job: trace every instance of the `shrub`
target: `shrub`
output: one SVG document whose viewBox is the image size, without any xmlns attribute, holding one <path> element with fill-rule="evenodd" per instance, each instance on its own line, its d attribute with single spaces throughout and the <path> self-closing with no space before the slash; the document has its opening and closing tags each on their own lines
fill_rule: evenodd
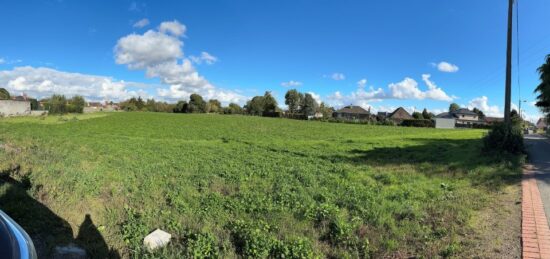
<svg viewBox="0 0 550 259">
<path fill-rule="evenodd" d="M 67 112 L 67 101 L 65 96 L 63 95 L 52 95 L 52 96 L 47 103 L 47 110 L 48 110 L 50 114 L 63 114 Z"/>
<path fill-rule="evenodd" d="M 186 257 L 191 258 L 219 258 L 219 252 L 216 240 L 214 236 L 208 233 L 187 233 L 184 237 Z"/>
<path fill-rule="evenodd" d="M 519 154 L 524 152 L 523 132 L 520 125 L 516 124 L 509 126 L 503 123 L 499 123 L 494 125 L 487 135 L 483 139 L 484 147 L 484 151 L 491 151 L 506 152 L 514 154 Z"/>
<path fill-rule="evenodd" d="M 270 253 L 271 249 L 274 245 L 276 240 L 269 234 L 270 226 L 262 222 L 255 224 L 247 223 L 241 220 L 238 220 L 228 226 L 232 235 L 233 241 L 238 253 L 245 257 L 260 258 L 266 258 Z"/>
<path fill-rule="evenodd" d="M 309 258 L 314 258 L 314 255 L 312 247 L 308 239 L 302 238 L 297 239 L 288 241 L 277 241 L 275 244 L 271 253 L 271 257 L 278 258 Z"/>
<path fill-rule="evenodd" d="M 434 123 L 432 120 L 420 119 L 415 119 L 411 120 L 402 120 L 404 121 L 400 124 L 403 126 L 412 127 L 435 127 Z"/>
</svg>

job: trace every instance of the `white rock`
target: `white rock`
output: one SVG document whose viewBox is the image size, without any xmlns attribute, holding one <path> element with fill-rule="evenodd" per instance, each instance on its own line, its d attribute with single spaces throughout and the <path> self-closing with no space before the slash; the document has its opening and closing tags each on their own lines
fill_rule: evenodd
<svg viewBox="0 0 550 259">
<path fill-rule="evenodd" d="M 157 229 L 151 233 L 144 238 L 144 244 L 148 249 L 153 250 L 162 247 L 166 246 L 169 242 L 171 238 L 171 234 L 170 234 L 159 229 Z"/>
</svg>

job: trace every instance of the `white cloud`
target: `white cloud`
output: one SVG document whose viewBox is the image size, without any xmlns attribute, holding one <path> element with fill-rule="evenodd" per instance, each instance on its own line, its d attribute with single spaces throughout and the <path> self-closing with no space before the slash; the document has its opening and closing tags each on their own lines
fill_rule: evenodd
<svg viewBox="0 0 550 259">
<path fill-rule="evenodd" d="M 115 50 L 116 64 L 126 64 L 131 69 L 141 69 L 169 62 L 174 62 L 183 56 L 183 52 L 181 48 L 183 44 L 178 38 L 155 31 L 150 30 L 142 35 L 136 34 L 131 34 L 118 40 Z"/>
<path fill-rule="evenodd" d="M 391 96 L 397 99 L 424 99 L 424 96 L 422 91 L 418 88 L 418 84 L 414 79 L 406 77 L 403 81 L 396 83 L 392 83 L 388 86 L 390 90 L 391 94 Z"/>
<path fill-rule="evenodd" d="M 362 79 L 357 82 L 358 87 L 364 88 L 365 87 L 367 83 L 367 79 Z"/>
<path fill-rule="evenodd" d="M 150 21 L 146 18 L 144 18 L 133 24 L 133 27 L 138 28 L 142 28 L 148 25 L 149 25 Z"/>
<path fill-rule="evenodd" d="M 286 87 L 297 87 L 302 85 L 302 82 L 291 80 L 287 82 L 283 82 L 282 81 L 281 86 Z"/>
<path fill-rule="evenodd" d="M 311 92 L 307 92 L 314 98 L 318 105 L 319 104 L 322 102 L 321 97 L 320 95 L 310 91 Z"/>
<path fill-rule="evenodd" d="M 480 110 L 487 116 L 492 117 L 503 117 L 503 113 L 502 113 L 497 105 L 489 105 L 489 102 L 488 97 L 484 96 L 480 96 L 482 97 L 477 97 L 471 100 L 468 105 L 468 109 L 478 108 Z"/>
<path fill-rule="evenodd" d="M 449 96 L 440 88 L 432 81 L 430 79 L 431 75 L 427 74 L 422 74 L 422 79 L 428 87 L 429 89 L 425 93 L 425 97 L 428 99 L 439 100 L 451 102 L 454 99 L 456 99 L 456 96 L 451 97 Z"/>
<path fill-rule="evenodd" d="M 23 62 L 21 59 L 11 60 L 3 58 L 0 58 L 0 65 L 5 64 L 9 65 L 14 64 L 20 63 Z"/>
<path fill-rule="evenodd" d="M 421 100 L 428 99 L 449 102 L 456 98 L 448 95 L 431 80 L 429 74 L 423 74 L 422 78 L 429 90 L 423 91 L 419 88 L 418 84 L 414 79 L 407 77 L 402 81 L 397 83 L 392 83 L 388 85 L 388 92 L 381 88 L 370 87 L 366 90 L 367 80 L 363 79 L 357 82 L 358 86 L 356 90 L 348 95 L 344 95 L 338 91 L 333 94 L 328 96 L 329 104 L 337 107 L 340 106 L 352 104 L 359 105 L 365 107 L 371 107 L 368 103 L 381 101 L 385 99 L 404 99 Z"/>
<path fill-rule="evenodd" d="M 453 64 L 443 61 L 442 62 L 435 64 L 434 62 L 433 64 L 438 70 L 442 72 L 453 73 L 458 71 L 459 69 L 459 67 Z"/>
<path fill-rule="evenodd" d="M 204 62 L 207 64 L 211 65 L 217 62 L 218 60 L 218 58 L 208 53 L 203 51 L 200 56 L 190 56 L 189 59 L 193 62 L 197 64 L 201 64 Z"/>
<path fill-rule="evenodd" d="M 186 26 L 182 24 L 175 20 L 174 21 L 168 22 L 162 22 L 159 27 L 159 31 L 162 33 L 168 34 L 172 34 L 174 36 L 179 37 L 184 35 L 186 31 Z"/>
<path fill-rule="evenodd" d="M 335 80 L 340 81 L 338 80 L 343 80 L 345 79 L 345 75 L 342 73 L 333 73 L 331 76 L 332 79 Z"/>
<path fill-rule="evenodd" d="M 171 100 L 186 98 L 193 93 L 197 93 L 208 99 L 217 99 L 223 103 L 235 102 L 242 103 L 247 99 L 244 96 L 232 91 L 220 89 L 211 84 L 207 79 L 200 75 L 193 65 L 191 60 L 184 57 L 182 48 L 184 44 L 180 37 L 184 36 L 186 29 L 185 25 L 181 24 L 177 21 L 164 22 L 159 26 L 158 30 L 150 30 L 141 35 L 139 34 L 131 34 L 120 39 L 115 47 L 115 58 L 117 63 L 127 65 L 129 69 L 137 69 L 144 70 L 147 77 L 151 78 L 155 77 L 160 79 L 161 83 L 169 85 L 169 88 L 158 88 L 157 91 L 158 96 Z M 205 52 L 202 52 L 200 59 L 208 63 L 212 63 L 217 59 L 213 56 Z"/>
<path fill-rule="evenodd" d="M 397 83 L 393 83 L 388 86 L 391 93 L 390 97 L 397 99 L 415 99 L 420 100 L 427 99 L 451 102 L 454 98 L 447 95 L 441 88 L 437 87 L 434 82 L 430 80 L 431 75 L 427 74 L 423 74 L 422 77 L 423 80 L 428 87 L 428 91 L 423 91 L 418 88 L 418 83 L 414 79 L 406 77 L 403 81 Z"/>
<path fill-rule="evenodd" d="M 14 94 L 20 94 L 25 93 L 31 96 L 40 98 L 49 96 L 53 94 L 63 94 L 69 96 L 80 95 L 85 97 L 90 100 L 112 100 L 117 101 L 133 97 L 141 96 L 145 98 L 150 97 L 142 90 L 129 90 L 128 87 L 144 86 L 138 83 L 127 82 L 109 77 L 66 72 L 44 67 L 37 67 L 26 66 L 24 67 L 16 67 L 11 70 L 6 70 L 0 71 L 0 85 L 5 85 L 10 92 Z"/>
</svg>

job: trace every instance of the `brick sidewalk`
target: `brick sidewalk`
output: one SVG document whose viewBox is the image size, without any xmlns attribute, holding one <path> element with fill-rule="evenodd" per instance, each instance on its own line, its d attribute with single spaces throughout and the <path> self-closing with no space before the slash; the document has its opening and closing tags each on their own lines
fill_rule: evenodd
<svg viewBox="0 0 550 259">
<path fill-rule="evenodd" d="M 541 197 L 534 174 L 532 170 L 526 169 L 524 172 L 522 182 L 522 250 L 523 258 L 550 258 L 550 232 Z"/>
</svg>

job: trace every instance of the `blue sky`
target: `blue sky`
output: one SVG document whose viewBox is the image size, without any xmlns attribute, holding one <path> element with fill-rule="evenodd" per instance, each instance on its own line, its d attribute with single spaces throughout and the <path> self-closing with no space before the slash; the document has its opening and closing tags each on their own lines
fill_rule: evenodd
<svg viewBox="0 0 550 259">
<path fill-rule="evenodd" d="M 64 0 L 18 1 L 6 0 L 0 4 L 0 26 L 3 36 L 0 42 L 0 85 L 17 94 L 25 93 L 41 97 L 57 92 L 69 95 L 80 94 L 91 100 L 111 99 L 118 100 L 137 95 L 170 101 L 184 99 L 193 91 L 210 98 L 243 103 L 250 97 L 272 91 L 283 107 L 284 93 L 291 88 L 314 93 L 319 99 L 335 106 L 355 104 L 377 110 L 390 110 L 400 106 L 418 110 L 425 107 L 435 112 L 444 111 L 452 101 L 467 107 L 477 106 L 490 115 L 503 114 L 504 78 L 507 0 L 441 1 L 437 0 L 335 1 L 79 1 Z M 550 50 L 550 31 L 545 29 L 550 8 L 550 2 L 545 0 L 519 0 L 520 68 L 521 97 L 526 100 L 523 107 L 530 118 L 536 118 L 539 112 L 530 103 L 534 100 L 533 90 L 539 80 L 536 70 Z M 518 103 L 517 52 L 514 45 L 514 69 L 513 102 Z"/>
</svg>

